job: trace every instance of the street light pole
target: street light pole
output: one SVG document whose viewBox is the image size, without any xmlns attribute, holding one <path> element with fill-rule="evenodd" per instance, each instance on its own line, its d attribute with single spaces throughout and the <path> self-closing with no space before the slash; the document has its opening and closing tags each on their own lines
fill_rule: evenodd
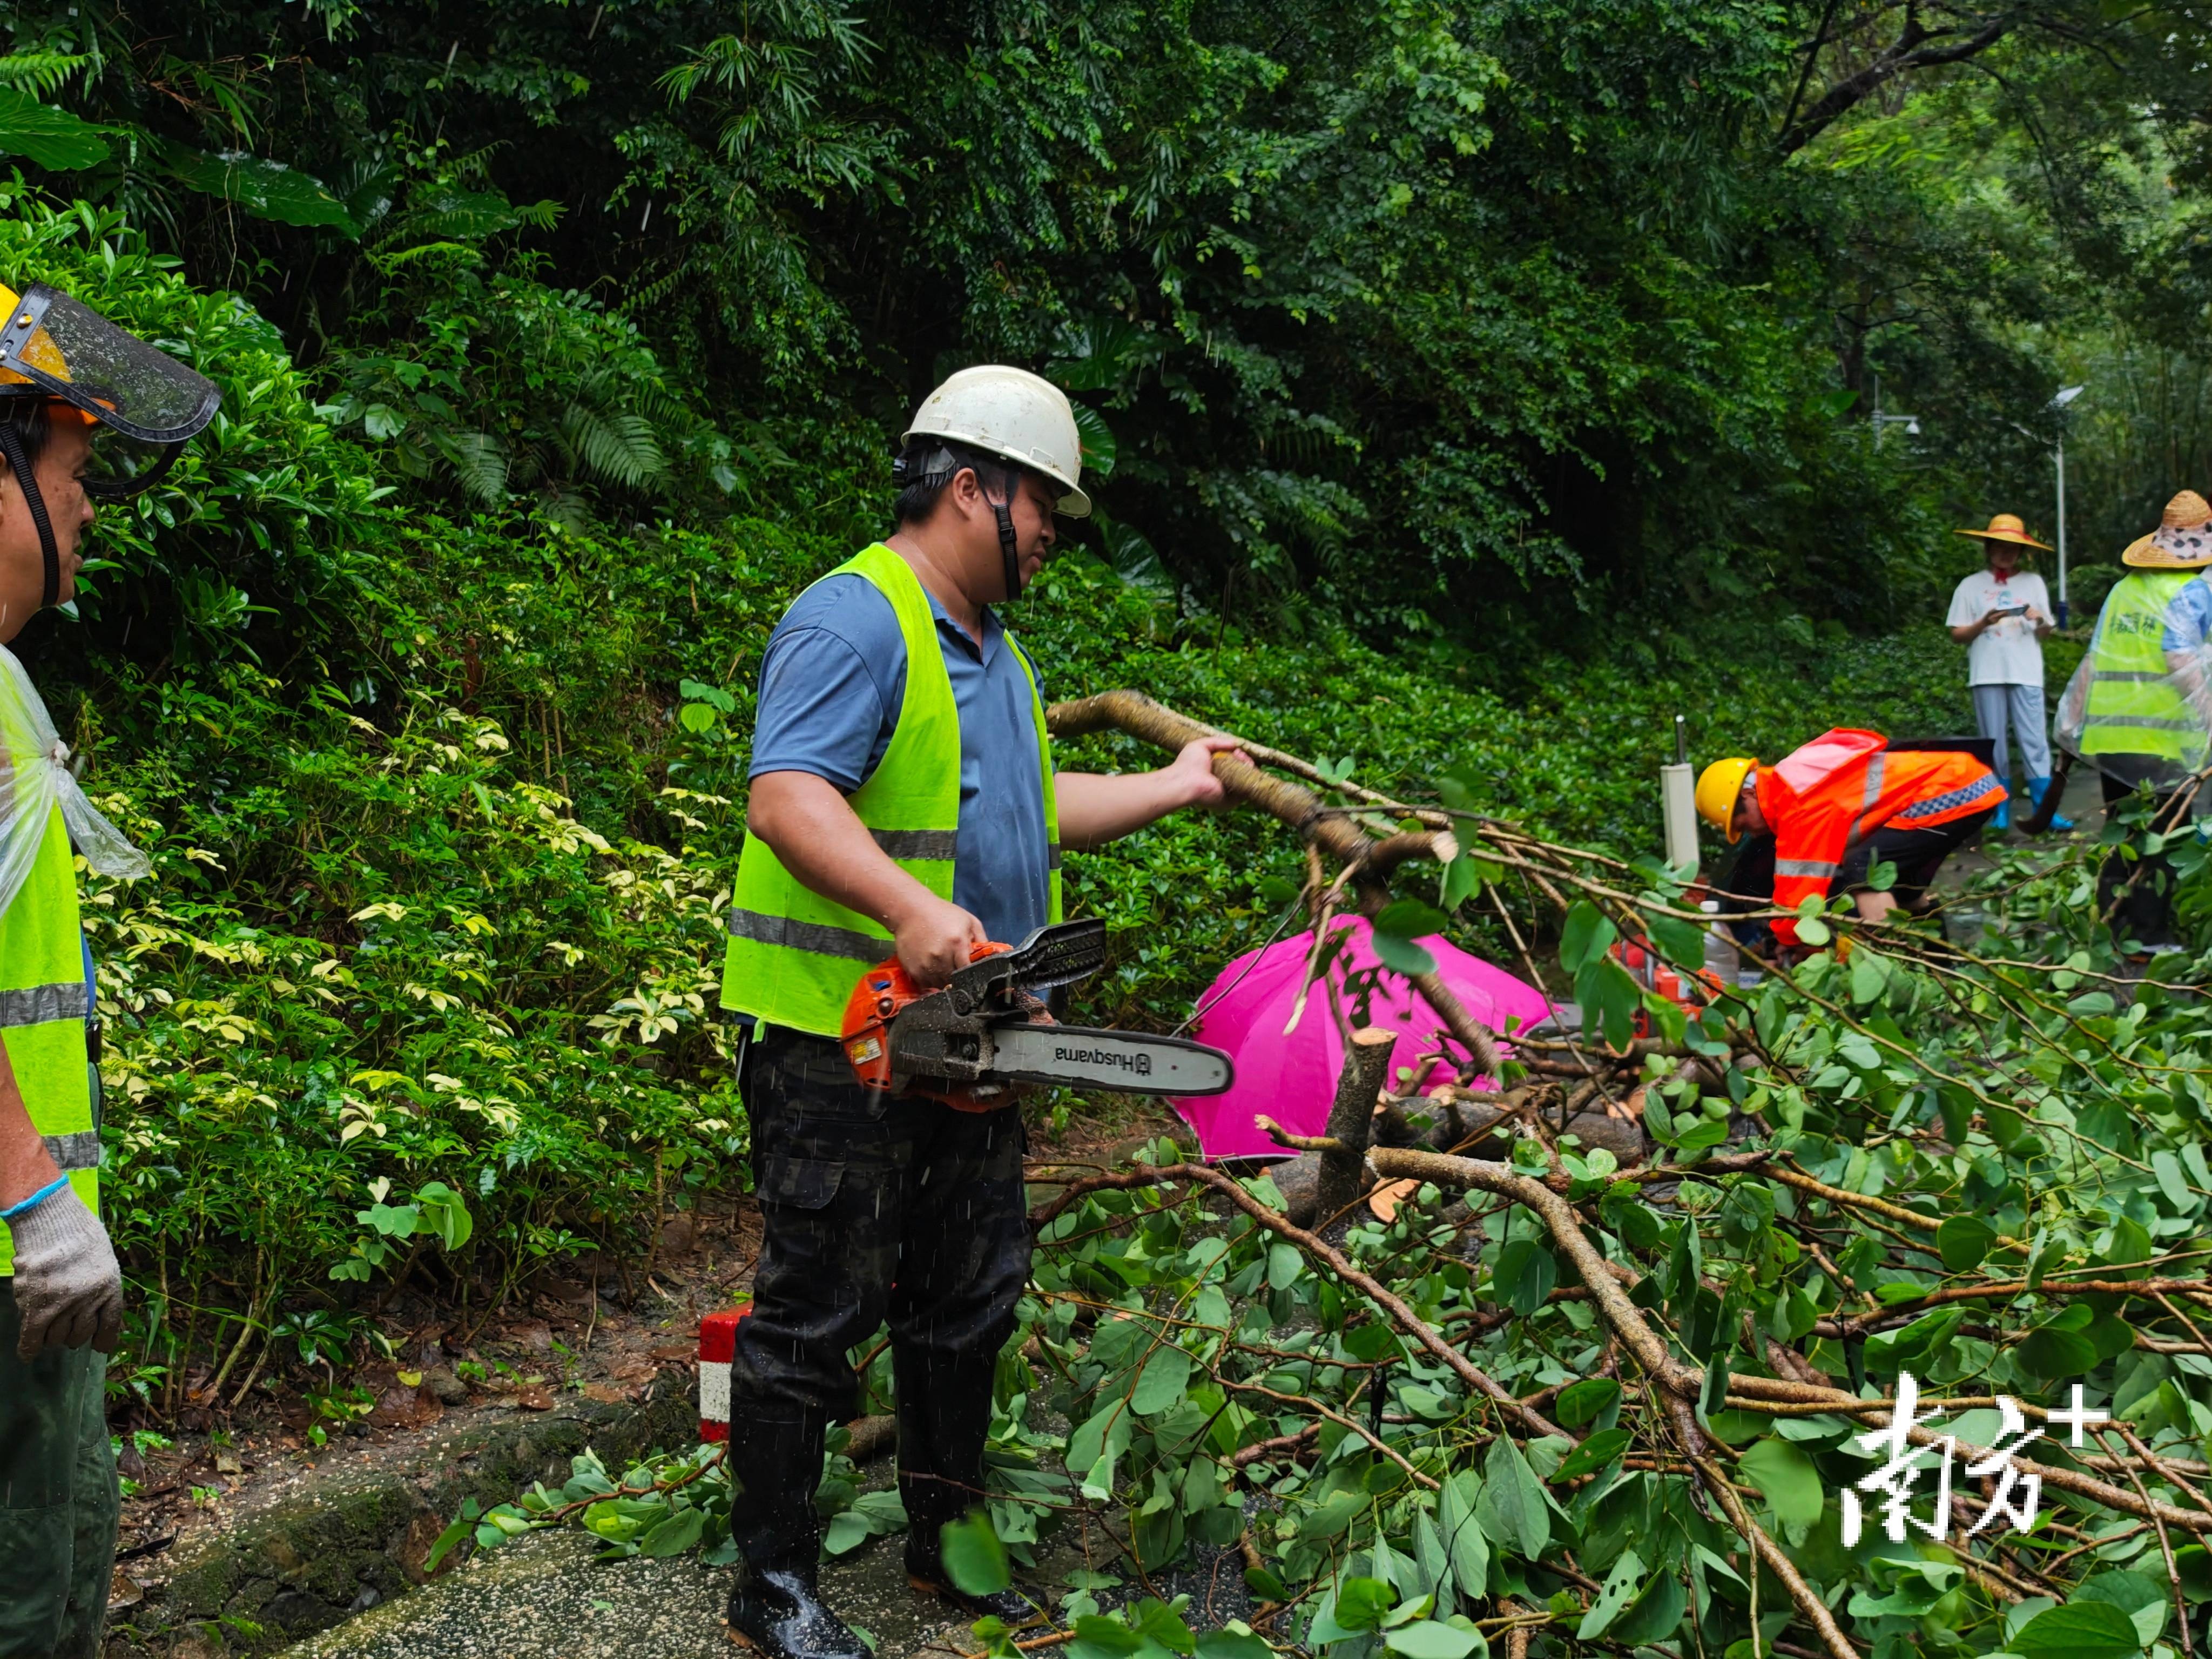
<svg viewBox="0 0 2212 1659">
<path fill-rule="evenodd" d="M 1902 425 L 1907 436 L 1919 436 L 1920 431 L 1916 417 L 1907 415 L 1886 414 L 1881 409 L 1879 374 L 1872 376 L 1874 394 L 1871 423 L 1874 444 L 1876 449 L 1880 448 L 1884 432 L 1890 425 Z"/>
<path fill-rule="evenodd" d="M 2051 404 L 2059 418 L 2058 434 L 2054 445 L 2057 522 L 2057 543 L 2058 590 L 2056 605 L 2057 627 L 2063 628 L 2069 625 L 2066 537 L 2067 523 L 2063 447 L 2064 414 L 2068 407 L 2086 388 L 2081 384 L 2060 389 Z"/>
</svg>

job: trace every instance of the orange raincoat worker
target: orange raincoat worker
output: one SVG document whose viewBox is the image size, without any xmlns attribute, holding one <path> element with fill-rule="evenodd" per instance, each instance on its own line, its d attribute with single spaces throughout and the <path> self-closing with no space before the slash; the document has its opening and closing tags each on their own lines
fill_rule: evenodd
<svg viewBox="0 0 2212 1659">
<path fill-rule="evenodd" d="M 1771 833 L 1775 840 L 1773 900 L 1778 908 L 1793 911 L 1808 897 L 1825 898 L 1838 887 L 1854 895 L 1861 920 L 1882 921 L 1901 902 L 1917 908 L 1946 856 L 1976 836 L 2008 797 L 1991 769 L 1969 753 L 1943 750 L 1892 750 L 1880 732 L 1838 727 L 1802 746 L 1774 766 L 1761 766 L 1754 757 L 1734 757 L 1712 763 L 1700 775 L 1695 794 L 1698 812 L 1734 842 L 1747 834 Z M 1880 861 L 1894 864 L 1897 879 L 1886 893 L 1867 887 L 1870 868 Z M 1774 923 L 1776 939 L 1786 947 L 1798 944 L 1795 923 L 1785 917 Z"/>
</svg>

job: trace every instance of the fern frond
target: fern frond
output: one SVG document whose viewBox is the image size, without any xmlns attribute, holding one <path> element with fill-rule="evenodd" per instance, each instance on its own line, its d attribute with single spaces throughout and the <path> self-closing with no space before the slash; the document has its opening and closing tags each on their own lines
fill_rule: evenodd
<svg viewBox="0 0 2212 1659">
<path fill-rule="evenodd" d="M 441 434 L 437 442 L 441 456 L 466 495 L 486 505 L 497 505 L 506 498 L 510 470 L 508 458 L 496 440 L 480 430 Z"/>
<path fill-rule="evenodd" d="M 665 477 L 668 463 L 649 420 L 635 413 L 603 413 L 573 401 L 563 413 L 562 432 L 584 468 L 623 488 L 641 489 Z"/>
<path fill-rule="evenodd" d="M 23 88 L 40 95 L 52 94 L 94 60 L 89 54 L 67 54 L 51 52 L 19 52 L 0 58 L 0 84 Z"/>
</svg>

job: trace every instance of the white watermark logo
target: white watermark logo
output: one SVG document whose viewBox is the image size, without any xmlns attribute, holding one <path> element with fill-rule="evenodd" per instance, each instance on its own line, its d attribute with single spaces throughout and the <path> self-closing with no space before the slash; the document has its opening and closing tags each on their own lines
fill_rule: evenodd
<svg viewBox="0 0 2212 1659">
<path fill-rule="evenodd" d="M 1901 1373 L 1890 1425 L 1856 1437 L 1862 1449 L 1883 1455 L 1882 1463 L 1842 1494 L 1842 1541 L 1847 1548 L 1858 1544 L 1866 1516 L 1859 1493 L 1875 1496 L 1884 1534 L 1891 1542 L 1904 1543 L 1913 1529 L 1939 1541 L 1951 1532 L 1953 1465 L 1959 1454 L 1959 1441 L 1929 1427 L 1936 1413 L 1918 1413 L 1919 1388 L 1912 1375 Z M 1964 1474 L 1974 1480 L 1996 1476 L 1996 1484 L 1980 1516 L 1965 1534 L 1969 1539 L 2002 1519 L 2011 1522 L 2011 1531 L 2026 1532 L 2034 1528 L 2041 1489 L 2040 1475 L 2018 1468 L 2013 1459 L 2046 1431 L 2028 1427 L 2017 1400 L 1997 1396 L 2000 1431 L 1995 1444 L 1967 1464 Z M 2069 1447 L 2081 1449 L 2084 1428 L 2110 1421 L 2109 1411 L 2084 1405 L 2082 1387 L 2073 1384 L 2069 1408 L 2048 1412 L 2045 1422 L 2053 1428 L 2070 1428 Z M 1911 1513 L 1916 1485 L 1929 1458 L 1937 1458 L 1931 1517 L 1924 1522 Z M 1926 1434 L 1926 1443 L 1913 1443 L 1916 1431 Z"/>
</svg>

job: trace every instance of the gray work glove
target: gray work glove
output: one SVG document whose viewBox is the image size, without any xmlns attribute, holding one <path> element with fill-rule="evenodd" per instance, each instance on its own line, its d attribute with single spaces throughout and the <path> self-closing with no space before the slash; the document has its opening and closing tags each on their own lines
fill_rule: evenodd
<svg viewBox="0 0 2212 1659">
<path fill-rule="evenodd" d="M 112 1353 L 119 1338 L 123 1306 L 118 1263 L 103 1225 L 72 1188 L 66 1187 L 8 1224 L 14 1246 L 13 1294 L 21 1322 L 18 1355 L 27 1362 L 49 1347 L 74 1348 L 89 1343 L 102 1353 Z"/>
</svg>

